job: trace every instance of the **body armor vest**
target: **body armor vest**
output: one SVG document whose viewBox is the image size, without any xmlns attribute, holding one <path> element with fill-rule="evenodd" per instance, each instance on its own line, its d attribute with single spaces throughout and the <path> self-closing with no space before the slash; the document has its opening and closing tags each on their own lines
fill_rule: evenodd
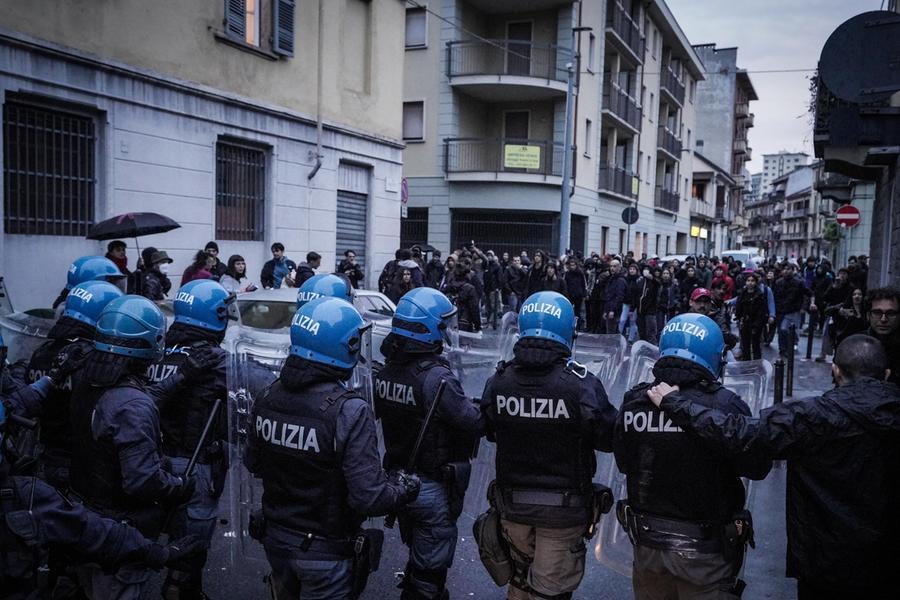
<svg viewBox="0 0 900 600">
<path fill-rule="evenodd" d="M 288 391 L 278 380 L 254 406 L 250 427 L 254 445 L 259 451 L 261 468 L 257 474 L 262 479 L 264 491 L 262 503 L 266 519 L 288 529 L 334 539 L 347 539 L 356 532 L 363 520 L 350 509 L 347 499 L 347 488 L 342 469 L 342 455 L 336 451 L 336 436 L 337 422 L 343 402 L 356 395 L 335 382 L 316 383 L 299 392 Z"/>
<path fill-rule="evenodd" d="M 588 494 L 596 465 L 590 432 L 585 432 L 581 409 L 581 400 L 584 393 L 583 380 L 569 370 L 565 363 L 560 361 L 548 372 L 536 373 L 515 364 L 501 365 L 488 391 L 495 430 L 497 480 L 502 489 L 545 490 Z"/>
<path fill-rule="evenodd" d="M 621 410 L 622 428 L 618 435 L 622 436 L 624 452 L 617 451 L 617 457 L 624 454 L 628 460 L 622 471 L 626 473 L 629 505 L 636 511 L 681 520 L 722 523 L 744 507 L 744 488 L 727 457 L 695 436 L 681 430 L 645 396 L 649 385 L 642 385 L 626 393 Z M 722 407 L 735 394 L 718 384 L 702 384 L 681 389 L 680 395 L 699 405 L 711 407 Z"/>
<path fill-rule="evenodd" d="M 436 356 L 405 363 L 389 363 L 381 369 L 375 379 L 375 411 L 382 424 L 385 448 L 384 466 L 386 470 L 406 469 L 427 413 L 427 408 L 434 399 L 425 395 L 424 384 L 427 372 L 432 369 L 442 369 L 448 376 L 453 377 L 448 365 Z M 433 479 L 440 479 L 442 466 L 455 461 L 467 461 L 471 452 L 471 444 L 463 440 L 468 437 L 455 432 L 439 418 L 440 407 L 433 417 L 425 434 L 414 472 Z"/>
<path fill-rule="evenodd" d="M 190 458 L 198 444 L 210 412 L 217 398 L 226 398 L 226 390 L 224 369 L 214 368 L 199 377 L 197 381 L 187 382 L 183 392 L 163 405 L 160 412 L 160 424 L 162 435 L 162 452 L 168 456 Z M 153 382 L 159 382 L 177 373 L 189 358 L 189 354 L 194 348 L 207 345 L 206 341 L 190 346 L 178 346 L 167 348 L 163 360 L 150 366 L 148 370 L 148 377 Z M 207 446 L 218 440 L 224 441 L 227 436 L 227 410 L 220 410 L 206 441 Z M 205 463 L 203 454 L 200 461 Z M 226 351 L 220 350 L 223 355 Z"/>
</svg>

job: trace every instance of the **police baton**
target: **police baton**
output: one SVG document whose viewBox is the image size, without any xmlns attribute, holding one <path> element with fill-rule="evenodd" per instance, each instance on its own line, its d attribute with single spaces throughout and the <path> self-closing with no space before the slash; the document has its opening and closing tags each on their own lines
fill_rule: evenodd
<svg viewBox="0 0 900 600">
<path fill-rule="evenodd" d="M 442 397 L 446 384 L 446 379 L 441 379 L 434 397 L 433 401 L 426 414 L 425 419 L 420 429 L 412 452 L 406 466 L 406 473 L 412 473 L 418 460 L 423 440 L 438 405 Z M 385 518 L 384 524 L 386 528 L 393 529 L 397 517 L 396 513 L 390 513 Z"/>
<path fill-rule="evenodd" d="M 183 474 L 181 476 L 186 484 L 193 471 L 199 458 L 200 453 L 206 444 L 206 440 L 217 416 L 222 403 L 222 398 L 217 398 L 214 403 L 197 444 Z M 174 507 L 168 510 L 163 526 L 162 531 L 168 531 L 171 520 L 179 507 Z"/>
</svg>

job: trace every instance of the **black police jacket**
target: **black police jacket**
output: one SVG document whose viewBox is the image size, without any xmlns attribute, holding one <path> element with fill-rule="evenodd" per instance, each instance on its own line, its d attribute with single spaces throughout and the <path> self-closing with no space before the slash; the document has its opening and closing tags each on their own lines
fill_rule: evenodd
<svg viewBox="0 0 900 600">
<path fill-rule="evenodd" d="M 497 482 L 504 497 L 502 515 L 512 521 L 549 527 L 567 527 L 587 524 L 591 516 L 591 503 L 583 500 L 590 498 L 596 465 L 595 449 L 608 452 L 612 449 L 612 432 L 616 414 L 599 379 L 580 365 L 569 364 L 565 358 L 558 357 L 546 364 L 524 363 L 517 359 L 499 365 L 496 373 L 487 381 L 481 402 L 481 408 L 486 417 L 488 438 L 496 443 L 496 462 Z M 512 491 L 543 491 L 573 494 L 583 499 L 579 506 L 559 506 L 513 502 Z"/>
<path fill-rule="evenodd" d="M 62 386 L 54 386 L 43 400 L 40 413 L 40 440 L 44 448 L 44 460 L 49 463 L 67 465 L 71 457 L 72 430 L 70 415 L 70 402 L 73 386 L 73 375 L 69 375 Z M 26 375 L 28 383 L 34 383 L 50 373 L 54 361 L 63 350 L 75 356 L 85 356 L 93 347 L 92 342 L 76 338 L 60 338 L 47 341 L 34 351 L 30 360 Z"/>
<path fill-rule="evenodd" d="M 212 347 L 217 359 L 215 365 L 191 381 L 186 381 L 180 394 L 160 404 L 160 423 L 162 435 L 162 451 L 166 456 L 189 458 L 193 455 L 216 399 L 227 400 L 226 374 L 227 352 L 219 347 Z M 154 382 L 161 382 L 177 374 L 190 357 L 190 353 L 211 346 L 205 342 L 197 342 L 190 345 L 178 345 L 166 348 L 164 359 L 148 368 L 148 378 Z M 205 446 L 206 450 L 217 442 L 222 445 L 227 439 L 227 411 L 223 405 L 220 409 L 206 440 Z M 210 457 L 202 452 L 198 460 L 203 463 L 210 462 Z"/>
<path fill-rule="evenodd" d="M 244 462 L 248 469 L 263 481 L 262 508 L 267 521 L 267 536 L 280 536 L 282 541 L 299 543 L 307 533 L 331 539 L 346 539 L 355 533 L 365 517 L 385 514 L 395 507 L 402 492 L 400 487 L 389 482 L 379 463 L 375 426 L 368 405 L 354 393 L 335 381 L 321 381 L 307 385 L 302 391 L 291 391 L 280 381 L 276 381 L 265 395 L 256 401 L 251 416 L 252 429 Z"/>
<path fill-rule="evenodd" d="M 4 598 L 27 597 L 37 589 L 36 572 L 46 558 L 48 544 L 62 545 L 88 559 L 113 568 L 129 559 L 140 560 L 155 543 L 144 538 L 136 529 L 110 519 L 106 519 L 78 504 L 71 503 L 51 486 L 34 477 L 17 477 L 0 474 L 0 595 Z"/>
<path fill-rule="evenodd" d="M 713 445 L 714 450 L 745 454 L 750 457 L 787 459 L 787 576 L 813 581 L 824 590 L 831 585 L 860 590 L 860 597 L 894 597 L 876 595 L 886 588 L 896 593 L 896 577 L 900 569 L 900 552 L 896 552 L 900 531 L 900 404 L 900 388 L 890 383 L 862 378 L 824 393 L 821 397 L 778 404 L 762 411 L 759 418 L 724 413 L 699 404 L 683 394 L 673 393 L 663 398 L 662 407 L 675 424 L 694 432 Z"/>
<path fill-rule="evenodd" d="M 745 492 L 740 476 L 762 480 L 772 466 L 767 458 L 731 457 L 722 454 L 711 444 L 681 429 L 649 400 L 646 393 L 652 384 L 641 384 L 626 393 L 615 427 L 614 452 L 619 470 L 627 477 L 628 504 L 637 512 L 687 521 L 723 524 L 744 507 Z M 718 383 L 701 382 L 682 389 L 681 396 L 700 406 L 719 408 L 724 414 L 751 415 L 750 410 L 740 397 Z"/>
<path fill-rule="evenodd" d="M 160 444 L 160 430 L 157 406 L 139 378 L 127 377 L 114 387 L 95 387 L 81 380 L 73 391 L 71 411 L 73 431 L 73 451 L 70 475 L 71 489 L 93 508 L 108 516 L 132 520 L 139 529 L 151 535 L 159 524 L 160 511 L 155 502 L 168 500 L 183 484 L 182 480 L 164 470 Z"/>
<path fill-rule="evenodd" d="M 443 466 L 451 462 L 468 461 L 473 452 L 475 444 L 484 431 L 484 420 L 477 406 L 467 397 L 445 359 L 439 356 L 431 355 L 407 361 L 389 360 L 374 378 L 375 405 L 376 415 L 382 422 L 385 448 L 384 465 L 387 470 L 406 469 L 428 409 L 432 404 L 441 379 L 446 380 L 446 386 L 425 435 L 414 471 L 419 474 L 437 480 L 441 478 Z"/>
</svg>

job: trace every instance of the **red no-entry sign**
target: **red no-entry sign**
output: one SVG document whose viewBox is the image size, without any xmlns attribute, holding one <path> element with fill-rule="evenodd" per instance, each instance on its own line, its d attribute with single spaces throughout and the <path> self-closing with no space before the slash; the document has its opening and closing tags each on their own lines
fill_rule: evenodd
<svg viewBox="0 0 900 600">
<path fill-rule="evenodd" d="M 860 221 L 860 213 L 859 209 L 851 205 L 845 205 L 836 210 L 836 219 L 838 224 L 853 228 L 858 225 Z"/>
</svg>

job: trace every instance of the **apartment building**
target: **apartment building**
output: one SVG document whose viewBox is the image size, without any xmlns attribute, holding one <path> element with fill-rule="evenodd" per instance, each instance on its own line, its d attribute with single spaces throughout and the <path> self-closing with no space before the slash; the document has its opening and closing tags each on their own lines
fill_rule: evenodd
<svg viewBox="0 0 900 600">
<path fill-rule="evenodd" d="M 6 3 L 0 17 L 0 100 L 3 104 L 4 227 L 0 237 L 0 269 L 17 307 L 48 306 L 64 282 L 67 263 L 78 255 L 105 253 L 105 244 L 83 239 L 92 223 L 125 212 L 148 211 L 163 213 L 181 223 L 180 230 L 140 239 L 140 245 L 164 248 L 175 261 L 171 272 L 180 273 L 208 240 L 218 240 L 223 261 L 234 253 L 245 257 L 252 280 L 256 278 L 273 242 L 283 242 L 288 256 L 299 262 L 310 249 L 323 254 L 323 268 L 330 270 L 343 250 L 354 249 L 365 266 L 367 281 L 377 280 L 378 268 L 393 255 L 399 235 L 402 145 L 402 72 L 395 68 L 403 59 L 403 3 L 360 0 L 249 0 L 169 2 L 163 10 L 143 1 L 83 2 L 33 1 Z M 132 240 L 129 265 L 137 263 Z"/>
<path fill-rule="evenodd" d="M 706 73 L 705 79 L 697 85 L 697 108 L 704 118 L 697 120 L 695 150 L 729 173 L 734 182 L 729 198 L 733 206 L 719 205 L 720 214 L 730 216 L 730 220 L 720 223 L 726 229 L 729 243 L 739 246 L 746 224 L 742 209 L 744 190 L 750 183 L 745 176 L 745 165 L 752 159 L 752 150 L 749 145 L 749 130 L 754 126 L 755 116 L 750 110 L 750 102 L 758 100 L 758 96 L 747 72 L 737 66 L 738 49 L 734 47 L 718 49 L 714 43 L 693 46 L 705 67 Z"/>
<path fill-rule="evenodd" d="M 780 240 L 776 246 L 777 254 L 788 257 L 799 258 L 809 256 L 821 256 L 831 250 L 831 243 L 823 237 L 826 220 L 833 215 L 830 200 L 824 199 L 815 186 L 816 172 L 821 164 L 817 164 L 800 166 L 776 181 L 784 181 L 783 198 L 784 209 L 781 218 Z"/>
<path fill-rule="evenodd" d="M 761 185 L 763 195 L 771 191 L 769 187 L 775 179 L 780 177 L 792 171 L 797 168 L 808 164 L 809 160 L 809 155 L 803 152 L 793 153 L 785 151 L 781 151 L 777 153 L 763 155 L 763 167 Z"/>
<path fill-rule="evenodd" d="M 710 256 L 719 256 L 723 251 L 736 247 L 736 240 L 731 229 L 740 197 L 735 191 L 737 187 L 734 178 L 725 170 L 698 152 L 694 153 L 690 209 L 689 252 L 695 254 L 706 254 Z"/>
<path fill-rule="evenodd" d="M 408 217 L 402 220 L 402 244 L 426 242 L 444 251 L 474 239 L 481 248 L 513 253 L 540 248 L 555 253 L 558 246 L 568 65 L 575 71 L 570 247 L 577 251 L 656 253 L 687 252 L 695 86 L 704 69 L 664 1 L 609 0 L 605 2 L 534 0 L 524 5 L 513 0 L 445 0 L 425 8 L 408 7 L 404 92 L 404 173 L 409 189 Z M 632 226 L 623 222 L 622 213 L 628 207 L 638 208 L 639 218 Z"/>
</svg>

